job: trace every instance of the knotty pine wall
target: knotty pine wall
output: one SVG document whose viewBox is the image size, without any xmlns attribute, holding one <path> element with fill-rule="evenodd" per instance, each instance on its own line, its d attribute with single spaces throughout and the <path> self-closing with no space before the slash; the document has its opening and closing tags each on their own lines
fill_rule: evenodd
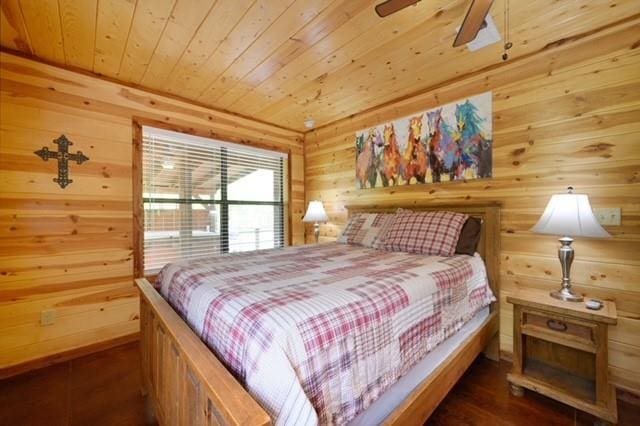
<svg viewBox="0 0 640 426">
<path fill-rule="evenodd" d="M 15 365 L 137 332 L 139 328 L 137 292 L 133 285 L 134 256 L 132 232 L 134 220 L 132 206 L 132 122 L 133 118 L 160 121 L 166 125 L 189 129 L 193 133 L 290 152 L 290 203 L 292 244 L 304 242 L 304 229 L 300 221 L 304 211 L 303 151 L 301 134 L 127 87 L 103 80 L 35 62 L 2 52 L 0 59 L 0 376 L 9 374 Z M 64 133 L 74 144 L 69 151 L 82 150 L 91 160 L 82 165 L 70 164 L 70 176 L 74 182 L 63 190 L 51 179 L 57 175 L 57 161 L 45 162 L 32 153 L 44 146 L 56 149 L 51 141 Z M 40 326 L 40 313 L 46 309 L 55 309 L 56 322 L 49 326 Z"/>
<path fill-rule="evenodd" d="M 334 240 L 347 220 L 347 204 L 396 203 L 427 199 L 436 202 L 470 202 L 476 200 L 496 200 L 502 203 L 500 286 L 501 350 L 508 355 L 512 350 L 512 306 L 505 302 L 506 296 L 519 287 L 553 289 L 559 286 L 561 274 L 555 237 L 530 233 L 528 229 L 537 221 L 551 195 L 564 191 L 569 184 L 588 194 L 594 207 L 622 207 L 622 227 L 606 227 L 614 238 L 606 240 L 576 239 L 576 258 L 571 272 L 575 288 L 591 296 L 616 300 L 620 323 L 610 329 L 610 373 L 616 385 L 640 393 L 640 57 L 637 39 L 638 23 L 577 39 L 564 41 L 523 59 L 500 65 L 432 89 L 422 94 L 371 110 L 308 133 L 305 138 L 305 184 L 307 200 L 322 199 L 331 221 L 321 227 L 321 240 Z M 362 129 L 488 90 L 493 90 L 494 175 L 492 179 L 379 189 L 356 190 L 354 132 Z"/>
</svg>

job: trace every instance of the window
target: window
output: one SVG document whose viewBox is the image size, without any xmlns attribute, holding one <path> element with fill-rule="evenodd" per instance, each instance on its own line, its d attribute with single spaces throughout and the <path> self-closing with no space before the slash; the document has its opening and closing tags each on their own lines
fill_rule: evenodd
<svg viewBox="0 0 640 426">
<path fill-rule="evenodd" d="M 205 138 L 147 127 L 143 127 L 143 165 L 142 169 L 144 218 L 144 269 L 146 274 L 156 272 L 167 263 L 181 259 L 209 256 L 222 253 L 281 247 L 285 244 L 285 186 L 286 154 L 247 147 Z"/>
</svg>

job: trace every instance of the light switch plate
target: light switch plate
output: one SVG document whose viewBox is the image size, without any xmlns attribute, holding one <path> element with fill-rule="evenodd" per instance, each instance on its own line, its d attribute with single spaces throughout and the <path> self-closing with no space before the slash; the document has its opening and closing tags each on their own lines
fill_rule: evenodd
<svg viewBox="0 0 640 426">
<path fill-rule="evenodd" d="M 598 221 L 601 225 L 610 226 L 621 226 L 621 208 L 594 208 L 593 211 Z"/>
<path fill-rule="evenodd" d="M 42 311 L 41 312 L 41 317 L 40 322 L 41 326 L 53 325 L 55 321 L 56 317 L 56 313 L 55 310 L 51 309 L 47 309 Z"/>
</svg>

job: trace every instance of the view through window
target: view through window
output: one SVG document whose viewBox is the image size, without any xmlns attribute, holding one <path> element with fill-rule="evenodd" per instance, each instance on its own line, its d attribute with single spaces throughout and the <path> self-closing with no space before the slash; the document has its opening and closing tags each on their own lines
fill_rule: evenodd
<svg viewBox="0 0 640 426">
<path fill-rule="evenodd" d="M 156 272 L 167 263 L 181 259 L 204 257 L 223 253 L 282 247 L 285 243 L 285 185 L 286 154 L 247 147 L 200 137 L 152 128 L 144 126 L 143 131 L 143 193 L 144 215 L 144 257 L 145 273 Z"/>
</svg>

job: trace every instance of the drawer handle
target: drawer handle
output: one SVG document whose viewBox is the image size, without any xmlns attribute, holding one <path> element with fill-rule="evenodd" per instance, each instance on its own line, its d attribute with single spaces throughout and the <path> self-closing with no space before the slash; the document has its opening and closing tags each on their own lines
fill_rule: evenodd
<svg viewBox="0 0 640 426">
<path fill-rule="evenodd" d="M 546 323 L 549 328 L 553 330 L 558 331 L 565 332 L 567 329 L 567 324 L 561 321 L 556 320 L 552 319 L 548 319 Z"/>
</svg>

